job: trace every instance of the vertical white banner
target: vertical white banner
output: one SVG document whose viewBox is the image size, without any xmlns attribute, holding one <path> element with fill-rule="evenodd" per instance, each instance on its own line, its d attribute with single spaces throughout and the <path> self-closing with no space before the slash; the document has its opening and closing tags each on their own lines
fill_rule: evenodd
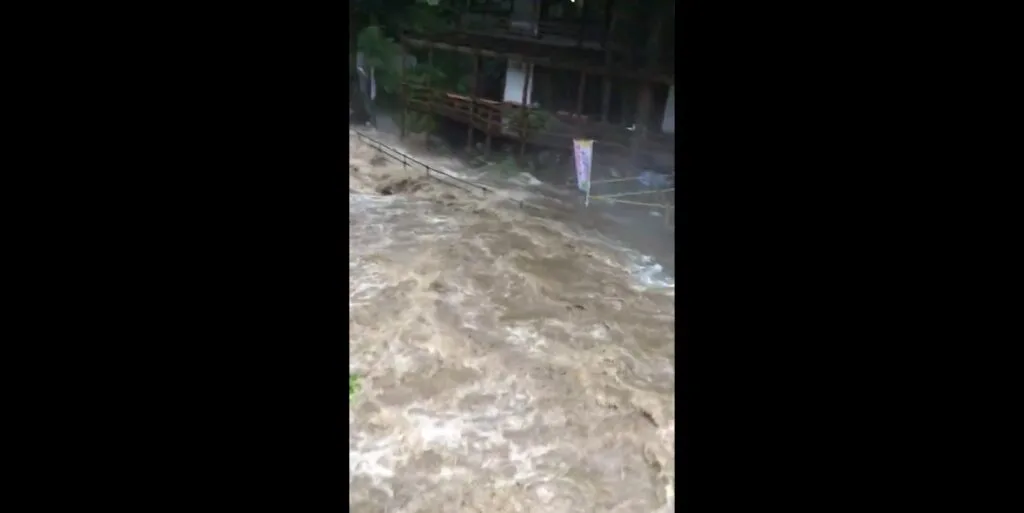
<svg viewBox="0 0 1024 513">
<path fill-rule="evenodd" d="M 573 139 L 574 161 L 577 178 L 578 186 L 580 190 L 586 193 L 585 205 L 589 205 L 589 199 L 591 183 L 591 171 L 593 140 L 583 139 Z"/>
</svg>

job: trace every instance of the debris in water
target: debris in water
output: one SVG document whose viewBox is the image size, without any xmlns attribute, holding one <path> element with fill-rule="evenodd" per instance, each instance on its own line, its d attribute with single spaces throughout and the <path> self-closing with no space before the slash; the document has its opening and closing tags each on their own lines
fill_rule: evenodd
<svg viewBox="0 0 1024 513">
<path fill-rule="evenodd" d="M 423 189 L 425 185 L 422 180 L 416 180 L 405 178 L 396 182 L 382 186 L 378 189 L 378 193 L 385 195 L 392 195 L 396 193 L 411 192 L 415 192 Z"/>
</svg>

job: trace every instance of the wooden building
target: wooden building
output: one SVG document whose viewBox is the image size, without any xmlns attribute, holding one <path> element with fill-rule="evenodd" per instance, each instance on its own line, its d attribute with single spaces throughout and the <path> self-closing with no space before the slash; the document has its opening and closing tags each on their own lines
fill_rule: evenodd
<svg viewBox="0 0 1024 513">
<path fill-rule="evenodd" d="M 575 137 L 593 138 L 598 150 L 635 156 L 639 153 L 674 154 L 674 74 L 671 51 L 652 51 L 615 34 L 630 30 L 616 13 L 615 0 L 468 0 L 466 9 L 449 30 L 429 34 L 405 33 L 400 40 L 404 52 L 417 52 L 421 62 L 433 63 L 440 52 L 459 54 L 465 62 L 468 86 L 456 90 L 450 85 L 402 80 L 402 125 L 404 135 L 406 111 L 417 111 L 451 119 L 467 125 L 467 145 L 472 147 L 474 133 L 484 135 L 488 151 L 494 136 L 519 141 L 521 153 L 527 144 L 569 150 Z M 664 16 L 650 16 L 642 21 L 657 24 L 662 46 L 673 44 L 674 21 L 670 20 L 662 27 Z M 502 68 L 489 74 L 482 72 L 486 60 L 490 69 Z M 661 58 L 649 58 L 653 52 Z"/>
</svg>

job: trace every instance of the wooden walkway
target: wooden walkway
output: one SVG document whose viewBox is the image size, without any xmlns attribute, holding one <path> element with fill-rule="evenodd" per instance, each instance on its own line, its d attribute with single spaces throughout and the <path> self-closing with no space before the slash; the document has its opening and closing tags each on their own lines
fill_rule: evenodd
<svg viewBox="0 0 1024 513">
<path fill-rule="evenodd" d="M 486 134 L 489 146 L 491 137 L 499 137 L 519 141 L 528 144 L 571 151 L 573 139 L 584 137 L 594 139 L 597 148 L 625 155 L 630 155 L 636 134 L 619 126 L 592 120 L 587 117 L 564 112 L 552 112 L 530 107 L 524 109 L 521 104 L 469 97 L 433 89 L 422 85 L 407 83 L 402 86 L 407 108 L 414 111 L 438 115 L 466 124 Z M 647 132 L 646 136 L 639 138 L 637 148 L 641 152 L 653 152 L 674 153 L 674 135 Z M 525 129 L 522 122 L 524 114 L 529 118 L 545 120 L 545 127 L 539 128 L 527 121 Z"/>
</svg>

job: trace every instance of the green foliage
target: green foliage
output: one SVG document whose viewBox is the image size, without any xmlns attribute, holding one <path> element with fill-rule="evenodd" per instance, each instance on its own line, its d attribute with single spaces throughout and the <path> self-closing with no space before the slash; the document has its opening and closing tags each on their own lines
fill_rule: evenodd
<svg viewBox="0 0 1024 513">
<path fill-rule="evenodd" d="M 528 109 L 525 111 L 526 131 L 529 133 L 539 131 L 546 129 L 552 119 L 552 115 L 545 111 L 537 109 Z M 524 113 L 522 109 L 509 109 L 508 114 L 510 121 L 509 127 L 518 132 L 523 125 Z"/>
<path fill-rule="evenodd" d="M 377 104 L 388 104 L 394 102 L 398 96 L 400 85 L 403 78 L 409 83 L 425 85 L 428 81 L 432 84 L 443 85 L 447 77 L 441 70 L 424 63 L 419 62 L 413 67 L 402 72 L 403 56 L 401 48 L 394 38 L 387 36 L 382 27 L 374 25 L 364 28 L 357 37 L 359 51 L 364 54 L 364 62 L 367 67 L 372 68 L 377 86 Z"/>
<path fill-rule="evenodd" d="M 402 29 L 420 33 L 433 33 L 451 27 L 454 23 L 459 10 L 464 7 L 464 1 L 444 0 L 355 0 L 352 5 L 353 24 L 357 27 L 377 25 L 383 26 L 388 36 L 397 36 Z"/>
<path fill-rule="evenodd" d="M 349 380 L 349 396 L 351 400 L 354 396 L 361 389 L 360 378 L 358 375 L 350 375 Z"/>
<path fill-rule="evenodd" d="M 405 5 L 401 12 L 391 13 L 387 19 L 389 25 L 375 24 L 363 28 L 356 37 L 358 50 L 364 54 L 364 63 L 368 68 L 372 68 L 377 85 L 377 95 L 376 102 L 380 105 L 394 104 L 398 98 L 402 79 L 411 84 L 425 85 L 442 90 L 454 90 L 464 93 L 469 92 L 471 78 L 466 70 L 471 70 L 472 60 L 466 56 L 450 52 L 434 52 L 432 65 L 420 58 L 413 67 L 402 70 L 404 64 L 402 48 L 391 34 L 398 27 L 422 31 L 438 30 L 445 26 L 444 11 L 441 7 L 421 2 Z M 437 121 L 432 115 L 414 112 L 406 112 L 405 128 L 410 133 L 429 133 L 437 130 Z"/>
<path fill-rule="evenodd" d="M 447 75 L 439 68 L 422 62 L 418 62 L 415 66 L 407 70 L 405 78 L 407 82 L 419 85 L 424 85 L 431 84 L 431 88 L 436 87 L 443 89 L 443 85 L 447 80 Z"/>
<path fill-rule="evenodd" d="M 470 73 L 470 75 L 464 75 L 459 79 L 455 85 L 454 89 L 458 94 L 467 95 L 470 93 L 473 85 L 473 77 Z"/>
<path fill-rule="evenodd" d="M 437 122 L 432 115 L 415 111 L 407 111 L 405 114 L 405 122 L 406 130 L 410 133 L 416 134 L 421 133 L 431 133 L 437 129 Z"/>
<path fill-rule="evenodd" d="M 358 50 L 364 54 L 364 62 L 367 67 L 374 69 L 374 76 L 379 91 L 392 94 L 398 90 L 399 78 L 399 66 L 402 53 L 399 44 L 392 38 L 385 35 L 381 26 L 370 26 L 361 30 L 357 38 Z"/>
<path fill-rule="evenodd" d="M 528 131 L 537 131 L 546 129 L 552 117 L 551 113 L 541 110 L 529 110 L 527 117 L 527 127 Z"/>
<path fill-rule="evenodd" d="M 419 34 L 430 34 L 440 32 L 451 28 L 454 24 L 457 14 L 450 6 L 442 5 L 431 5 L 423 1 L 419 1 L 405 9 L 401 18 L 403 28 Z"/>
<path fill-rule="evenodd" d="M 373 68 L 377 85 L 378 103 L 385 104 L 392 103 L 398 94 L 402 79 L 413 84 L 426 85 L 445 90 L 469 91 L 470 79 L 464 76 L 472 62 L 467 56 L 450 52 L 434 52 L 432 65 L 421 59 L 412 68 L 402 71 L 402 48 L 392 35 L 404 28 L 419 32 L 440 30 L 450 24 L 445 17 L 446 9 L 442 6 L 434 6 L 421 2 L 407 2 L 385 18 L 380 10 L 383 4 L 395 4 L 398 0 L 377 0 L 382 4 L 374 6 L 368 1 L 364 8 L 371 11 L 371 17 L 387 23 L 373 24 L 360 30 L 356 39 L 358 51 L 363 52 L 366 66 Z M 415 124 L 417 128 L 430 124 Z M 372 12 L 371 7 L 378 10 Z"/>
<path fill-rule="evenodd" d="M 470 79 L 472 72 L 472 57 L 461 53 L 437 50 L 433 51 L 433 67 L 439 72 L 441 76 L 431 76 L 431 85 L 445 90 L 465 93 L 469 91 Z M 465 89 L 458 89 L 461 83 Z"/>
</svg>

